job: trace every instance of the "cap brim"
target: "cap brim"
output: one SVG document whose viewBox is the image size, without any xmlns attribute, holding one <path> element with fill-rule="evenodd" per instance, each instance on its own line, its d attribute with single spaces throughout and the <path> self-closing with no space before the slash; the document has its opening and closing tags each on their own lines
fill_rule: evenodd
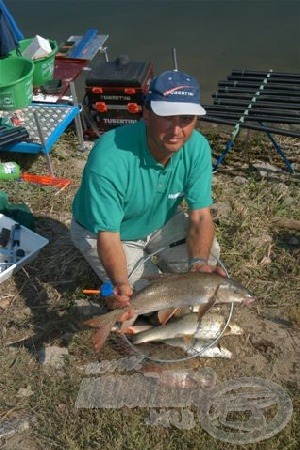
<svg viewBox="0 0 300 450">
<path fill-rule="evenodd" d="M 160 116 L 188 115 L 195 115 L 200 116 L 206 114 L 206 110 L 200 105 L 195 103 L 173 102 L 161 101 L 150 101 L 151 108 L 154 113 Z"/>
</svg>

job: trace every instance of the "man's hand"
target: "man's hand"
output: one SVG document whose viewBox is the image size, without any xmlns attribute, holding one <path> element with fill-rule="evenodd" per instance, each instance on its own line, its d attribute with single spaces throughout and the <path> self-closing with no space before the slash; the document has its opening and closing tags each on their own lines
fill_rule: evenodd
<svg viewBox="0 0 300 450">
<path fill-rule="evenodd" d="M 132 287 L 127 283 L 123 283 L 115 286 L 114 289 L 114 295 L 108 297 L 105 301 L 106 305 L 108 309 L 113 310 L 123 308 L 130 306 L 130 298 L 133 293 Z M 124 314 L 120 317 L 119 322 L 124 322 L 131 319 L 134 315 L 134 308 L 132 310 L 124 312 Z"/>
<path fill-rule="evenodd" d="M 190 266 L 188 270 L 190 272 L 200 272 L 215 273 L 221 276 L 227 276 L 227 275 L 224 269 L 220 266 L 213 266 L 206 263 L 200 262 L 199 263 L 195 263 Z"/>
<path fill-rule="evenodd" d="M 105 299 L 106 306 L 111 310 L 119 309 L 120 308 L 124 308 L 130 305 L 130 297 L 132 296 L 133 292 L 132 288 L 129 283 L 121 283 L 114 286 L 114 295 L 110 296 Z"/>
</svg>

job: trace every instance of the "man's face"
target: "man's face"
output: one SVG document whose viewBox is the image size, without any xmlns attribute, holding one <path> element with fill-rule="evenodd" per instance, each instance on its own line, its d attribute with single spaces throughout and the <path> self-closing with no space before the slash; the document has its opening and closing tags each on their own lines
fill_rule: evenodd
<svg viewBox="0 0 300 450">
<path fill-rule="evenodd" d="M 197 116 L 184 115 L 176 116 L 158 116 L 152 110 L 145 109 L 144 114 L 144 118 L 147 128 L 147 141 L 151 152 L 155 159 L 163 163 L 167 161 L 173 154 L 180 150 L 183 145 L 190 137 L 196 125 L 197 120 Z"/>
</svg>

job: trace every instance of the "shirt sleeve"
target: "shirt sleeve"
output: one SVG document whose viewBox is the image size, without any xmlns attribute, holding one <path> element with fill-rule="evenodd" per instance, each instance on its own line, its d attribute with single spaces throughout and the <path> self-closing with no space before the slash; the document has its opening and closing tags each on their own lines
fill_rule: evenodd
<svg viewBox="0 0 300 450">
<path fill-rule="evenodd" d="M 81 225 L 91 232 L 96 233 L 100 231 L 106 231 L 117 232 L 120 230 L 120 226 L 123 216 L 122 199 L 122 195 L 116 187 L 114 182 L 105 176 L 88 169 L 84 174 L 79 194 L 81 200 L 76 202 L 75 206 L 74 215 L 79 221 Z M 76 205 L 80 205 L 80 210 L 76 209 Z"/>
</svg>

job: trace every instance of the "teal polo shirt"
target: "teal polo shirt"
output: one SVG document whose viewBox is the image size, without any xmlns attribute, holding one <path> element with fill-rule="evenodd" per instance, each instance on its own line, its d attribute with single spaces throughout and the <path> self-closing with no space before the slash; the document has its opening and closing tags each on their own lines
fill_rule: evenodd
<svg viewBox="0 0 300 450">
<path fill-rule="evenodd" d="M 82 181 L 73 201 L 72 209 L 75 220 L 90 232 L 97 233 L 101 231 L 119 232 L 122 240 L 131 240 L 142 239 L 163 226 L 176 212 L 179 204 L 185 199 L 189 208 L 193 210 L 206 207 L 212 204 L 211 189 L 212 166 L 211 155 L 211 150 L 207 140 L 198 131 L 194 130 L 190 138 L 177 153 L 173 155 L 166 167 L 159 163 L 152 157 L 147 144 L 145 122 L 142 120 L 133 124 L 116 128 L 103 134 L 95 144 L 90 153 L 83 172 Z"/>
</svg>

